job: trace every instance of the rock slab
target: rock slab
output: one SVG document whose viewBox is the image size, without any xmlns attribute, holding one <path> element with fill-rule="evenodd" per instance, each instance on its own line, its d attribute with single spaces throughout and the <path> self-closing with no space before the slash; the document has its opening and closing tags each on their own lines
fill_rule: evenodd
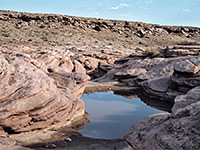
<svg viewBox="0 0 200 150">
<path fill-rule="evenodd" d="M 52 127 L 56 128 L 65 124 L 70 124 L 73 119 L 84 114 L 84 103 L 79 98 L 83 92 L 89 78 L 88 76 L 83 73 L 75 73 L 62 71 L 61 73 L 47 70 L 46 67 L 39 66 L 34 63 L 41 64 L 46 61 L 41 62 L 39 59 L 35 60 L 31 58 L 27 57 L 22 53 L 18 53 L 6 51 L 0 51 L 0 89 L 1 87 L 0 96 L 0 132 L 2 132 L 2 128 L 6 132 L 11 133 L 15 133 L 28 131 Z M 59 65 L 52 65 L 54 70 L 59 70 Z M 70 69 L 65 66 L 65 70 L 70 70 Z M 66 59 L 64 63 L 69 61 L 69 59 Z M 56 59 L 51 59 L 56 61 Z"/>
<path fill-rule="evenodd" d="M 134 149 L 141 150 L 157 149 L 159 150 L 166 149 L 175 150 L 179 149 L 188 150 L 196 150 L 200 149 L 200 135 L 199 137 L 200 129 L 200 125 L 199 127 L 200 121 L 200 96 L 199 91 L 200 87 L 196 87 L 198 88 L 193 89 L 186 94 L 182 96 L 178 96 L 175 101 L 177 102 L 173 108 L 173 114 L 160 114 L 149 116 L 133 125 L 131 131 L 125 134 L 125 138 Z"/>
</svg>

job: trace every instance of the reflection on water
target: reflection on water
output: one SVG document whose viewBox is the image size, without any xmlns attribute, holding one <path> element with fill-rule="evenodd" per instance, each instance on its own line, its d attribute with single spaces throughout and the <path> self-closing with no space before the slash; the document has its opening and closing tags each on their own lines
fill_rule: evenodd
<svg viewBox="0 0 200 150">
<path fill-rule="evenodd" d="M 161 113 L 166 113 L 163 111 L 159 110 L 149 107 L 138 98 L 130 99 L 125 98 L 121 96 L 114 95 L 113 92 L 97 92 L 99 93 L 87 94 L 89 95 L 85 94 L 80 98 L 85 102 L 86 112 L 89 113 L 88 119 L 90 120 L 90 123 L 85 125 L 84 129 L 80 130 L 79 132 L 85 136 L 94 138 L 111 139 L 123 138 L 123 135 L 131 128 L 132 124 L 145 117 L 152 114 Z"/>
</svg>

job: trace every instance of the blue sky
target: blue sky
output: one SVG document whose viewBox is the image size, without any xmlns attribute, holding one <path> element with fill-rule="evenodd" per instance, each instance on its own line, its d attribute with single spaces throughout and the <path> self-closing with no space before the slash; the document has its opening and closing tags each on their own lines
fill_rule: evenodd
<svg viewBox="0 0 200 150">
<path fill-rule="evenodd" d="M 136 21 L 150 23 L 166 25 L 174 25 L 195 26 L 200 27 L 200 0 L 0 0 L 0 9 L 5 10 L 10 10 L 30 12 L 43 13 L 50 13 L 70 15 L 74 16 L 91 17 L 109 19 Z"/>
</svg>

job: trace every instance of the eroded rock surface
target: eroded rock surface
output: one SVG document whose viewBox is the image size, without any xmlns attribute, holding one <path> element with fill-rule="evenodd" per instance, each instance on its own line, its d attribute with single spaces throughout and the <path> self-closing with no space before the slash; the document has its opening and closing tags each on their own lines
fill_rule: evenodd
<svg viewBox="0 0 200 150">
<path fill-rule="evenodd" d="M 0 125 L 6 132 L 11 133 L 28 131 L 50 127 L 57 128 L 60 126 L 70 124 L 73 119 L 84 114 L 84 103 L 79 98 L 83 92 L 89 78 L 88 76 L 83 73 L 71 73 L 73 66 L 69 58 L 61 59 L 51 58 L 54 57 L 46 54 L 42 54 L 37 56 L 37 61 L 33 56 L 27 57 L 27 55 L 22 53 L 15 52 L 9 51 L 0 51 L 0 89 L 1 87 L 0 96 Z M 59 73 L 60 69 L 63 71 Z M 59 64 L 62 62 L 61 66 Z M 0 131 L 2 132 L 2 128 Z"/>
<path fill-rule="evenodd" d="M 141 58 L 135 57 L 125 58 L 115 63 L 112 67 L 103 77 L 93 80 L 94 81 L 105 83 L 112 79 L 114 79 L 133 87 L 138 87 L 142 91 L 140 98 L 148 104 L 152 101 L 166 102 L 170 102 L 175 103 L 172 109 L 172 113 L 164 114 L 160 114 L 149 116 L 133 125 L 131 130 L 125 136 L 125 138 L 133 148 L 137 150 L 161 149 L 173 149 L 196 150 L 200 148 L 200 140 L 199 136 L 200 130 L 199 126 L 200 110 L 200 71 L 199 67 L 200 63 L 200 57 L 196 56 L 187 56 L 183 57 L 161 58 Z M 134 93 L 134 89 L 129 91 Z M 173 106 L 170 103 L 169 106 Z M 155 104 L 156 109 L 158 108 Z"/>
<path fill-rule="evenodd" d="M 174 150 L 179 149 L 196 150 L 200 149 L 200 135 L 199 137 L 200 130 L 199 126 L 200 122 L 199 117 L 200 119 L 200 93 L 199 91 L 200 87 L 196 87 L 188 92 L 187 94 L 181 96 L 177 96 L 175 100 L 175 104 L 173 108 L 173 114 L 160 114 L 149 116 L 133 125 L 131 131 L 125 134 L 125 138 L 131 145 L 135 149 L 139 150 L 158 149 L 169 149 Z"/>
<path fill-rule="evenodd" d="M 108 72 L 102 77 L 93 81 L 103 82 L 109 79 L 114 79 L 125 83 L 129 86 L 138 87 L 142 89 L 144 95 L 152 99 L 159 99 L 165 101 L 169 101 L 173 102 L 174 98 L 178 95 L 184 94 L 191 89 L 195 87 L 200 85 L 200 77 L 199 72 L 200 57 L 196 56 L 186 56 L 188 57 L 166 58 L 154 58 L 152 59 L 148 58 L 142 59 L 144 58 L 130 58 L 124 63 L 120 63 L 112 65 L 112 69 L 108 70 Z"/>
</svg>

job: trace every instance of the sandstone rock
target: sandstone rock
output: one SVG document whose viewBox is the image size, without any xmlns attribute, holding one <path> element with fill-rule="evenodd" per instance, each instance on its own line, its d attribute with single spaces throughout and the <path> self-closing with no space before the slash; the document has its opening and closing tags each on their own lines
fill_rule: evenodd
<svg viewBox="0 0 200 150">
<path fill-rule="evenodd" d="M 7 134 L 0 125 L 0 137 L 4 136 L 8 135 Z"/>
<path fill-rule="evenodd" d="M 195 58 L 190 59 L 180 62 L 179 63 L 175 65 L 175 70 L 172 77 L 171 78 L 172 83 L 174 87 L 174 90 L 176 87 L 176 90 L 186 92 L 192 88 L 193 88 L 200 85 L 200 73 L 199 69 L 200 65 L 200 59 L 197 57 L 193 57 Z"/>
<path fill-rule="evenodd" d="M 74 66 L 70 58 L 69 59 L 68 53 L 63 54 L 60 56 L 58 52 L 46 51 L 42 52 L 39 52 L 39 54 L 35 54 L 31 56 L 33 58 L 32 63 L 42 70 L 47 73 L 50 72 L 72 72 L 72 71 L 74 68 Z"/>
<path fill-rule="evenodd" d="M 169 78 L 161 78 L 159 79 L 158 79 L 154 81 L 155 80 L 150 80 L 150 81 L 146 83 L 148 83 L 148 87 L 152 90 L 158 92 L 166 93 L 168 89 L 169 82 Z"/>
<path fill-rule="evenodd" d="M 87 58 L 85 62 L 85 67 L 91 69 L 92 70 L 98 67 L 98 63 L 97 59 L 93 58 Z"/>
<path fill-rule="evenodd" d="M 199 86 L 200 84 L 200 72 L 198 72 L 198 73 L 194 75 L 190 74 L 190 75 L 178 72 L 174 72 L 173 77 L 172 75 L 171 80 L 175 86 L 176 87 L 185 87 L 186 89 L 189 88 L 189 89 L 193 87 Z"/>
<path fill-rule="evenodd" d="M 132 78 L 139 76 L 139 75 L 143 75 L 146 74 L 146 70 L 144 69 L 127 69 L 127 70 L 119 72 L 117 72 L 114 74 L 115 78 L 127 78 L 134 77 Z"/>
<path fill-rule="evenodd" d="M 195 60 L 195 62 L 189 60 L 181 61 L 181 62 L 176 64 L 174 69 L 176 70 L 174 71 L 181 72 L 196 74 L 200 69 L 200 58 L 197 58 L 199 59 Z"/>
<path fill-rule="evenodd" d="M 187 93 L 186 95 L 180 95 L 176 97 L 174 101 L 175 103 L 172 109 L 172 113 L 173 111 L 174 113 L 179 109 L 181 109 L 193 103 L 199 102 L 200 100 L 200 86 L 195 88 L 194 88 L 188 92 Z"/>
<path fill-rule="evenodd" d="M 158 34 L 163 35 L 168 35 L 169 34 L 165 29 L 161 28 L 157 28 L 155 29 L 157 33 L 158 31 Z"/>
<path fill-rule="evenodd" d="M 176 45 L 172 47 L 175 49 L 200 49 L 200 45 Z"/>
<path fill-rule="evenodd" d="M 80 63 L 76 60 L 74 60 L 74 72 L 81 73 L 86 73 L 86 70 L 81 63 Z"/>
<path fill-rule="evenodd" d="M 200 46 L 195 43 L 189 42 L 187 42 L 185 43 L 189 45 L 180 45 L 170 46 L 165 49 L 163 49 L 164 55 L 166 57 L 178 57 L 191 55 L 195 56 L 197 55 L 199 50 L 200 50 Z M 183 44 L 185 44 L 184 42 Z"/>
<path fill-rule="evenodd" d="M 142 93 L 146 100 L 147 98 L 152 99 L 159 99 L 160 101 L 169 102 L 173 102 L 175 97 L 180 94 L 182 94 L 182 92 L 180 92 L 174 91 L 170 89 L 170 79 L 168 78 L 161 78 L 157 79 L 144 81 L 143 83 L 140 84 L 140 85 L 142 89 Z"/>
<path fill-rule="evenodd" d="M 0 96 L 0 126 L 4 129 L 11 133 L 29 131 L 38 129 L 47 128 L 51 126 L 61 126 L 65 124 L 70 124 L 74 117 L 80 116 L 84 114 L 84 103 L 78 98 L 82 94 L 85 87 L 88 79 L 89 79 L 86 75 L 77 73 L 75 74 L 69 72 L 66 76 L 63 72 L 57 79 L 60 81 L 66 81 L 61 84 L 55 84 L 55 80 L 48 76 L 41 68 L 34 64 L 32 59 L 28 58 L 21 57 L 17 57 L 15 52 L 6 52 L 1 52 L 0 57 L 0 72 L 1 70 L 0 79 L 0 89 L 1 87 Z M 38 64 L 41 64 L 40 60 L 37 60 Z"/>
<path fill-rule="evenodd" d="M 145 60 L 140 62 L 140 61 L 131 66 L 130 62 L 126 64 L 130 67 L 135 68 L 144 68 L 148 71 L 147 72 L 146 74 L 140 75 L 135 79 L 131 81 L 135 83 L 141 87 L 145 93 L 153 98 L 159 97 L 159 98 L 173 101 L 176 95 L 182 94 L 186 92 L 192 88 L 200 85 L 199 81 L 199 73 L 193 74 L 188 74 L 186 75 L 187 72 L 194 72 L 194 70 L 191 70 L 191 67 L 188 67 L 188 69 L 184 68 L 184 65 L 180 65 L 178 64 L 183 64 L 187 65 L 187 61 L 188 62 L 192 65 L 196 64 L 198 66 L 199 62 L 199 58 L 194 56 L 195 57 L 186 57 L 176 58 L 160 59 L 162 60 L 157 59 Z M 178 69 L 182 72 L 178 72 L 175 70 L 179 67 L 176 66 L 182 66 L 182 70 Z"/>
<path fill-rule="evenodd" d="M 7 149 L 12 150 L 34 150 L 29 148 L 28 148 L 16 145 L 12 146 L 13 145 L 9 146 L 11 145 L 4 145 L 0 144 L 1 150 L 9 150 Z"/>
<path fill-rule="evenodd" d="M 186 56 L 188 57 L 166 58 L 160 58 L 148 59 L 150 58 L 142 59 L 135 59 L 127 58 L 126 61 L 118 63 L 111 66 L 114 68 L 109 71 L 102 77 L 95 80 L 100 82 L 105 81 L 109 79 L 117 79 L 122 82 L 127 84 L 129 86 L 136 86 L 141 88 L 143 92 L 143 95 L 150 99 L 159 99 L 164 101 L 173 102 L 175 97 L 178 95 L 181 95 L 185 93 L 189 90 L 195 87 L 200 85 L 199 81 L 200 76 L 197 68 L 195 71 L 196 74 L 193 74 L 194 70 L 191 70 L 191 67 L 183 67 L 188 65 L 188 63 L 193 66 L 199 66 L 199 57 L 193 56 Z M 182 67 L 184 69 L 179 69 L 181 72 L 175 70 Z"/>
<path fill-rule="evenodd" d="M 87 82 L 90 78 L 86 74 L 82 73 L 69 73 L 65 72 L 67 73 L 49 73 L 48 75 L 55 80 L 55 82 L 57 86 L 58 87 L 62 89 L 70 89 L 74 95 L 76 95 L 80 98 L 83 93 L 85 88 L 87 84 Z"/>
<path fill-rule="evenodd" d="M 171 114 L 160 114 L 149 116 L 133 125 L 131 131 L 125 134 L 125 138 L 133 148 L 138 150 L 155 149 L 169 149 L 174 150 L 178 149 L 197 150 L 200 148 L 200 139 L 199 135 L 198 135 L 200 131 L 199 124 L 200 111 L 199 94 L 197 97 L 193 97 L 192 104 L 189 104 L 191 99 L 189 95 L 196 93 L 200 88 L 196 88 L 198 89 L 192 90 L 185 95 L 188 98 L 184 99 L 189 102 L 188 105 L 184 105 L 177 104 L 182 107 L 178 109 L 174 109 L 174 112 Z"/>
</svg>

